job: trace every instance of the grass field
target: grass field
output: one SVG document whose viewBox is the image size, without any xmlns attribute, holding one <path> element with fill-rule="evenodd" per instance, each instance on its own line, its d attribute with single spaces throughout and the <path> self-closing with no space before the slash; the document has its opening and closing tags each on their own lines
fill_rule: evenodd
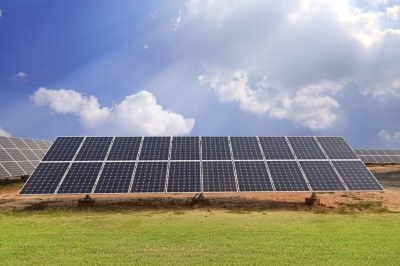
<svg viewBox="0 0 400 266">
<path fill-rule="evenodd" d="M 400 215 L 396 213 L 367 213 L 347 214 L 280 211 L 276 212 L 218 211 L 197 210 L 141 211 L 89 210 L 83 211 L 75 210 L 44 209 L 42 210 L 5 211 L 0 213 L 0 265 L 7 265 L 141 265 L 145 264 L 160 265 L 208 265 L 212 264 L 233 265 L 400 265 Z"/>
</svg>

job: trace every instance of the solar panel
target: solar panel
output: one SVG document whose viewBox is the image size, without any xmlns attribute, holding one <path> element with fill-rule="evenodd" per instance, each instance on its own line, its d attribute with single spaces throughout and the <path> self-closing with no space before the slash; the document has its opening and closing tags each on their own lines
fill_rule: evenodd
<svg viewBox="0 0 400 266">
<path fill-rule="evenodd" d="M 173 137 L 172 147 L 171 160 L 200 160 L 199 155 L 200 155 L 199 150 L 199 138 L 197 137 Z"/>
<path fill-rule="evenodd" d="M 129 161 L 136 160 L 138 153 L 138 152 L 142 138 L 140 137 L 116 137 L 114 141 L 109 155 L 107 159 L 107 160 L 114 161 Z"/>
<path fill-rule="evenodd" d="M 28 174 L 29 173 L 33 173 L 34 169 L 35 171 L 35 166 L 31 163 L 28 161 L 24 161 L 20 162 L 17 162 L 17 163 L 24 172 Z"/>
<path fill-rule="evenodd" d="M 301 161 L 300 164 L 306 176 L 313 191 L 346 191 L 346 189 L 340 180 L 336 173 L 328 161 Z"/>
<path fill-rule="evenodd" d="M 80 145 L 84 138 L 82 137 L 58 137 L 55 141 L 51 148 L 46 154 L 42 160 L 45 161 L 71 161 L 75 155 Z"/>
<path fill-rule="evenodd" d="M 36 143 L 34 140 L 30 139 L 23 139 L 23 142 L 27 145 L 29 149 L 41 149 Z M 46 149 L 48 149 L 47 147 Z"/>
<path fill-rule="evenodd" d="M 2 148 L 0 148 L 0 162 L 7 161 L 13 161 L 12 157 L 8 154 L 6 150 Z"/>
<path fill-rule="evenodd" d="M 102 163 L 96 162 L 88 163 L 80 162 L 76 162 L 78 163 L 73 163 L 63 181 L 57 193 L 72 193 L 70 194 L 78 193 L 82 193 L 86 194 L 91 193 L 100 170 Z"/>
<path fill-rule="evenodd" d="M 294 159 L 293 153 L 292 152 L 286 140 L 286 138 L 282 137 L 259 137 L 260 143 L 263 150 L 264 155 L 266 160 L 277 160 L 290 159 L 288 160 Z"/>
<path fill-rule="evenodd" d="M 310 190 L 306 182 L 296 161 L 267 161 L 268 166 L 276 191 L 282 191 L 280 192 L 291 191 L 308 191 Z"/>
<path fill-rule="evenodd" d="M 200 183 L 200 162 L 191 161 L 193 162 L 171 162 L 170 165 L 168 184 L 167 192 L 201 192 Z"/>
<path fill-rule="evenodd" d="M 180 137 L 59 137 L 39 165 L 40 170 L 35 171 L 34 177 L 27 180 L 28 187 L 35 187 L 33 183 L 51 178 L 53 170 L 56 185 L 34 191 L 21 190 L 20 194 L 119 193 L 168 193 L 191 192 L 267 192 L 310 191 L 317 192 L 357 190 L 380 191 L 382 188 L 361 162 L 342 137 Z M 29 171 L 38 164 L 38 160 L 32 160 L 30 164 L 24 163 L 20 166 L 14 161 L 12 167 L 21 172 Z M 32 150 L 28 152 L 22 151 L 20 155 L 34 159 L 39 156 L 38 152 L 44 150 Z M 6 148 L 0 157 L 9 158 L 8 150 L 19 150 L 16 148 Z M 55 166 L 63 162 L 67 167 L 64 172 Z M 2 164 L 3 168 L 0 172 L 11 172 Z"/>
<path fill-rule="evenodd" d="M 50 142 L 49 146 L 45 141 L 41 140 L 33 140 L 39 148 L 39 149 L 44 150 L 48 150 L 50 148 L 51 144 Z"/>
<path fill-rule="evenodd" d="M 7 171 L 6 170 L 1 164 L 0 162 L 0 177 L 7 177 L 12 175 Z"/>
<path fill-rule="evenodd" d="M 24 140 L 17 138 L 9 138 L 17 148 L 22 149 L 29 149 L 28 145 L 24 142 Z"/>
<path fill-rule="evenodd" d="M 30 161 L 36 160 L 40 160 L 42 158 L 39 158 L 33 150 L 20 150 L 24 157 L 28 159 Z M 44 153 L 43 151 L 39 150 L 40 151 Z"/>
<path fill-rule="evenodd" d="M 268 173 L 265 165 L 264 161 L 236 161 L 235 164 L 239 186 L 240 191 L 251 191 L 255 192 L 266 191 L 273 191 L 272 185 L 269 179 Z"/>
<path fill-rule="evenodd" d="M 130 184 L 133 174 L 135 163 L 133 162 L 107 162 L 104 166 L 96 187 L 94 193 L 128 193 Z"/>
<path fill-rule="evenodd" d="M 330 159 L 358 159 L 357 155 L 354 152 L 342 137 L 317 137 L 317 140 L 320 144 L 327 155 Z"/>
<path fill-rule="evenodd" d="M 75 159 L 77 161 L 103 161 L 105 158 L 110 146 L 112 139 L 111 137 L 87 137 L 84 141 L 82 146 L 79 151 Z"/>
<path fill-rule="evenodd" d="M 132 187 L 131 191 L 134 192 L 144 193 L 159 192 L 165 192 L 165 184 L 167 168 L 167 162 L 139 162 L 135 173 Z"/>
<path fill-rule="evenodd" d="M 217 161 L 211 162 L 203 162 L 203 188 L 204 192 L 230 192 L 237 191 L 234 173 L 233 170 L 232 162 L 226 161 Z"/>
<path fill-rule="evenodd" d="M 21 151 L 17 149 L 6 149 L 7 153 L 11 156 L 14 161 L 27 161 L 27 158 L 23 155 Z"/>
<path fill-rule="evenodd" d="M 202 160 L 231 160 L 231 156 L 230 151 L 228 139 L 227 137 L 202 137 Z"/>
<path fill-rule="evenodd" d="M 400 163 L 400 157 L 398 154 L 399 150 L 390 150 L 386 149 L 384 150 L 354 150 L 360 160 L 365 163 Z"/>
<path fill-rule="evenodd" d="M 0 146 L 3 148 L 17 148 L 9 138 L 5 137 L 0 137 Z"/>
<path fill-rule="evenodd" d="M 140 156 L 140 160 L 168 160 L 170 141 L 170 137 L 144 137 L 143 144 L 141 150 Z"/>
<path fill-rule="evenodd" d="M 43 163 L 38 165 L 38 166 L 32 175 L 25 184 L 19 194 L 52 194 L 54 193 L 69 165 L 69 163 Z"/>
<path fill-rule="evenodd" d="M 261 160 L 263 159 L 258 143 L 257 138 L 253 137 L 232 137 L 230 138 L 231 142 L 234 160 Z"/>
<path fill-rule="evenodd" d="M 324 154 L 320 148 L 314 137 L 288 137 L 288 139 L 294 152 L 296 155 L 297 159 L 326 159 L 325 155 Z"/>
<path fill-rule="evenodd" d="M 28 174 L 19 166 L 17 162 L 11 161 L 13 162 L 2 162 L 2 166 L 7 170 L 7 172 L 11 174 L 11 176 L 20 176 Z"/>
<path fill-rule="evenodd" d="M 367 169 L 362 162 L 358 161 L 334 161 L 333 164 L 339 173 L 342 179 L 350 190 L 357 190 L 361 191 L 366 190 L 383 190 L 382 186 L 378 183 L 376 179 Z"/>
</svg>

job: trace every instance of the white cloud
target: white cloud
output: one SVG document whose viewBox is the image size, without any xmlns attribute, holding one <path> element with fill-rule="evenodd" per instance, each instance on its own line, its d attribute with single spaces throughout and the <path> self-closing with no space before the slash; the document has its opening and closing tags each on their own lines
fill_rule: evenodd
<svg viewBox="0 0 400 266">
<path fill-rule="evenodd" d="M 392 7 L 387 7 L 386 9 L 386 13 L 387 17 L 393 20 L 398 20 L 400 17 L 400 5 L 396 5 Z"/>
<path fill-rule="evenodd" d="M 2 10 L 0 8 L 0 19 L 2 16 Z"/>
<path fill-rule="evenodd" d="M 264 113 L 277 118 L 291 119 L 296 123 L 314 129 L 330 128 L 339 117 L 334 113 L 340 110 L 340 104 L 335 98 L 335 92 L 345 89 L 348 83 L 356 85 L 362 94 L 384 97 L 389 96 L 400 97 L 400 37 L 400 25 L 394 28 L 393 23 L 387 23 L 386 1 L 373 1 L 368 8 L 358 7 L 354 1 L 346 0 L 259 1 L 255 2 L 240 0 L 235 1 L 199 0 L 191 0 L 179 15 L 180 23 L 175 35 L 176 39 L 174 50 L 184 57 L 188 54 L 199 59 L 203 73 L 199 78 L 200 85 L 213 89 L 221 101 L 237 102 L 241 109 L 259 114 Z M 317 114 L 313 114 L 309 106 L 312 106 Z"/>
<path fill-rule="evenodd" d="M 5 130 L 1 127 L 0 128 L 0 136 L 7 137 L 11 137 L 11 134 Z"/>
<path fill-rule="evenodd" d="M 23 72 L 18 72 L 18 73 L 14 75 L 14 79 L 20 81 L 26 81 L 28 77 L 27 73 Z"/>
<path fill-rule="evenodd" d="M 52 111 L 63 114 L 71 114 L 78 117 L 82 126 L 88 129 L 99 130 L 114 128 L 118 134 L 139 135 L 177 135 L 190 133 L 195 123 L 194 119 L 186 119 L 181 115 L 165 109 L 161 106 L 157 104 L 156 99 L 150 92 L 144 91 L 126 97 L 122 102 L 111 107 L 101 107 L 96 96 L 86 96 L 73 90 L 51 90 L 41 87 L 33 94 L 32 99 L 37 106 L 49 106 Z"/>
<path fill-rule="evenodd" d="M 376 135 L 382 138 L 384 140 L 388 142 L 396 142 L 400 141 L 400 131 L 395 132 L 391 132 L 383 129 Z"/>
</svg>

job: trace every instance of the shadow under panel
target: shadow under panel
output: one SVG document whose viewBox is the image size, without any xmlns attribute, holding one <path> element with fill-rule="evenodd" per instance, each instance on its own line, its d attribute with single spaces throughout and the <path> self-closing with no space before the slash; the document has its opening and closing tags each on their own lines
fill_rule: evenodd
<svg viewBox="0 0 400 266">
<path fill-rule="evenodd" d="M 100 170 L 102 163 L 87 163 L 77 162 L 73 163 L 62 183 L 57 193 L 58 194 L 63 194 L 84 193 L 91 193 L 96 180 Z"/>
<path fill-rule="evenodd" d="M 19 194 L 53 194 L 55 191 L 63 176 L 69 165 L 69 163 L 40 163 L 37 167 L 32 175 L 28 179 Z"/>
<path fill-rule="evenodd" d="M 200 161 L 195 162 L 170 162 L 170 166 L 168 182 L 168 187 L 167 192 L 200 192 Z"/>
<path fill-rule="evenodd" d="M 245 191 L 252 191 L 256 192 L 267 191 L 273 191 L 273 189 L 269 179 L 268 173 L 266 169 L 264 161 L 235 161 L 236 170 L 239 186 L 239 190 L 244 192 Z"/>
<path fill-rule="evenodd" d="M 276 191 L 310 191 L 310 190 L 306 182 L 296 161 L 268 161 L 267 163 Z"/>
<path fill-rule="evenodd" d="M 165 185 L 167 166 L 168 162 L 139 162 L 137 166 L 134 178 L 132 187 L 131 192 L 145 193 L 158 192 L 165 192 Z"/>
<path fill-rule="evenodd" d="M 96 187 L 94 193 L 128 193 L 130 184 L 132 177 L 135 164 L 134 162 L 107 162 L 104 166 L 103 170 L 99 179 Z"/>
<path fill-rule="evenodd" d="M 237 191 L 233 169 L 232 162 L 230 161 L 216 161 L 212 162 L 208 161 L 203 161 L 203 192 L 235 192 Z"/>
</svg>

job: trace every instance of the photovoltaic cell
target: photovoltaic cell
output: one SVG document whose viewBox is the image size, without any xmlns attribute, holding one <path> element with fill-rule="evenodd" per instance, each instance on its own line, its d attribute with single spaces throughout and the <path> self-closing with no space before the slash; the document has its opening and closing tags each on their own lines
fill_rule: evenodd
<svg viewBox="0 0 400 266">
<path fill-rule="evenodd" d="M 276 191 L 282 191 L 280 192 L 289 191 L 309 191 L 307 184 L 296 161 L 269 161 L 267 162 L 275 187 Z"/>
<path fill-rule="evenodd" d="M 200 160 L 199 155 L 200 155 L 199 150 L 199 138 L 197 137 L 173 137 L 172 147 L 171 160 Z"/>
<path fill-rule="evenodd" d="M 24 156 L 20 150 L 16 149 L 6 149 L 7 153 L 11 156 L 14 161 L 27 161 L 28 159 Z"/>
<path fill-rule="evenodd" d="M 290 159 L 294 159 L 294 157 L 287 142 L 285 137 L 259 137 L 260 143 L 262 147 L 264 154 L 266 160 L 275 160 Z"/>
<path fill-rule="evenodd" d="M 202 137 L 202 160 L 231 160 L 231 156 L 230 151 L 228 139 L 227 137 Z"/>
<path fill-rule="evenodd" d="M 9 138 L 17 148 L 22 149 L 29 149 L 28 145 L 26 144 L 25 143 L 22 139 L 16 138 Z"/>
<path fill-rule="evenodd" d="M 347 143 L 342 137 L 317 137 L 317 140 L 320 144 L 329 158 L 330 159 L 358 159 L 357 155 L 354 152 Z"/>
<path fill-rule="evenodd" d="M 273 191 L 273 189 L 269 179 L 268 173 L 266 169 L 264 161 L 236 161 L 235 164 L 236 170 L 239 186 L 240 191 Z"/>
<path fill-rule="evenodd" d="M 17 176 L 26 175 L 27 173 L 15 162 L 2 162 L 2 166 L 12 175 L 10 176 Z"/>
<path fill-rule="evenodd" d="M 0 177 L 6 177 L 11 176 L 10 173 L 7 172 L 5 168 L 1 165 L 1 162 L 0 165 Z"/>
<path fill-rule="evenodd" d="M 139 162 L 136 171 L 133 182 L 132 188 L 132 192 L 144 193 L 159 192 L 164 192 L 165 188 L 165 184 L 167 167 L 168 162 Z"/>
<path fill-rule="evenodd" d="M 114 161 L 121 161 L 126 160 L 131 161 L 136 160 L 139 148 L 142 138 L 140 137 L 116 137 L 107 160 Z"/>
<path fill-rule="evenodd" d="M 67 174 L 64 179 L 57 193 L 57 194 L 72 193 L 91 193 L 92 190 L 99 173 L 102 163 L 97 163 L 91 162 L 93 163 L 73 163 Z"/>
<path fill-rule="evenodd" d="M 5 149 L 1 148 L 0 149 L 0 162 L 9 161 L 13 161 L 13 160 L 9 154 L 7 153 Z"/>
<path fill-rule="evenodd" d="M 325 155 L 324 154 L 313 137 L 288 137 L 288 139 L 298 159 L 326 159 Z"/>
<path fill-rule="evenodd" d="M 24 186 L 20 192 L 20 194 L 53 194 L 55 191 L 63 176 L 69 165 L 69 163 L 41 163 L 36 169 L 30 178 L 26 182 Z"/>
<path fill-rule="evenodd" d="M 33 173 L 34 169 L 35 171 L 35 166 L 34 166 L 28 161 L 24 161 L 20 162 L 17 162 L 17 163 L 20 167 L 22 169 L 28 174 Z"/>
<path fill-rule="evenodd" d="M 254 137 L 230 137 L 233 152 L 233 156 L 235 160 L 262 160 L 263 158 L 256 138 Z"/>
<path fill-rule="evenodd" d="M 331 166 L 329 162 L 325 161 L 301 161 L 300 163 L 306 176 L 313 191 L 346 191 L 346 189 L 341 182 L 334 170 Z"/>
<path fill-rule="evenodd" d="M 6 137 L 0 137 L 0 146 L 3 148 L 16 148 L 16 147 L 10 139 Z"/>
<path fill-rule="evenodd" d="M 78 161 L 100 161 L 105 160 L 105 158 L 112 140 L 112 137 L 87 137 L 84 141 L 84 142 L 75 160 Z"/>
<path fill-rule="evenodd" d="M 334 161 L 333 164 L 339 173 L 345 183 L 350 190 L 383 190 L 382 186 L 378 183 L 376 179 L 367 169 L 362 162 L 358 161 Z"/>
<path fill-rule="evenodd" d="M 200 162 L 191 161 L 193 162 L 171 162 L 170 165 L 169 175 L 168 182 L 168 187 L 167 192 L 200 192 Z"/>
<path fill-rule="evenodd" d="M 128 193 L 130 184 L 133 174 L 135 163 L 133 162 L 106 162 L 96 187 L 95 189 L 95 193 Z"/>
<path fill-rule="evenodd" d="M 170 143 L 170 137 L 144 137 L 140 155 L 140 160 L 168 160 L 169 149 Z"/>
<path fill-rule="evenodd" d="M 37 156 L 33 150 L 20 150 L 25 157 L 30 161 L 35 160 L 39 160 L 43 157 L 40 158 Z M 42 152 L 44 151 L 38 150 Z"/>
<path fill-rule="evenodd" d="M 222 161 L 210 162 L 208 161 L 204 162 L 203 160 L 203 188 L 204 192 L 230 192 L 237 191 L 233 169 L 232 162 L 226 161 Z"/>
<path fill-rule="evenodd" d="M 40 150 L 32 150 L 39 159 L 41 160 L 45 157 L 46 153 L 44 151 Z"/>
<path fill-rule="evenodd" d="M 23 141 L 29 148 L 30 149 L 41 149 L 36 143 L 34 140 L 30 139 L 23 139 Z"/>
<path fill-rule="evenodd" d="M 34 140 L 38 147 L 43 150 L 48 150 L 51 145 L 49 146 L 47 145 L 45 141 L 39 140 Z"/>
<path fill-rule="evenodd" d="M 71 161 L 74 157 L 80 145 L 84 138 L 82 137 L 58 137 L 53 144 L 42 160 L 45 161 Z"/>
</svg>

